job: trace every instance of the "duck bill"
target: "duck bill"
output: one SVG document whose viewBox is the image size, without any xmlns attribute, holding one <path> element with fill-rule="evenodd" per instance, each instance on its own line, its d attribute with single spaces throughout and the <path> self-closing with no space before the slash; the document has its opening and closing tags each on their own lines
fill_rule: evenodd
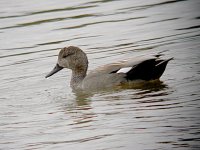
<svg viewBox="0 0 200 150">
<path fill-rule="evenodd" d="M 62 67 L 57 64 L 56 65 L 52 71 L 44 77 L 47 78 L 51 76 L 59 71 L 63 69 L 63 67 Z"/>
</svg>

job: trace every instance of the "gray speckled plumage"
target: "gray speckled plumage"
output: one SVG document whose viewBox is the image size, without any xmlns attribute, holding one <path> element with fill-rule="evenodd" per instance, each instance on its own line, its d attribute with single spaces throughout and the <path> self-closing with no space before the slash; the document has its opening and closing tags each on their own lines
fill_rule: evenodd
<svg viewBox="0 0 200 150">
<path fill-rule="evenodd" d="M 86 54 L 79 48 L 74 46 L 70 46 L 64 48 L 59 52 L 57 65 L 46 77 L 50 77 L 50 76 L 64 68 L 72 69 L 72 75 L 70 85 L 73 89 L 87 89 L 96 90 L 111 87 L 135 80 L 145 80 L 147 81 L 152 80 L 159 79 L 163 73 L 165 69 L 167 64 L 172 58 L 166 60 L 160 59 L 160 55 L 157 55 L 145 57 L 137 57 L 109 64 L 99 67 L 91 72 L 87 75 L 88 64 L 88 60 Z"/>
</svg>

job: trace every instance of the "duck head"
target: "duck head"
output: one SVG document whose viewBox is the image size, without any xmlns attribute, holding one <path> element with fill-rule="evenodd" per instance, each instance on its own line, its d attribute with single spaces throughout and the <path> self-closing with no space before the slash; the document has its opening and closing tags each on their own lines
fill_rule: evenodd
<svg viewBox="0 0 200 150">
<path fill-rule="evenodd" d="M 47 78 L 51 76 L 64 68 L 67 68 L 72 70 L 72 72 L 84 72 L 86 73 L 88 66 L 88 60 L 86 54 L 79 48 L 74 46 L 70 46 L 61 49 L 58 56 L 58 60 L 56 65 L 50 73 L 46 75 L 46 79 Z"/>
</svg>

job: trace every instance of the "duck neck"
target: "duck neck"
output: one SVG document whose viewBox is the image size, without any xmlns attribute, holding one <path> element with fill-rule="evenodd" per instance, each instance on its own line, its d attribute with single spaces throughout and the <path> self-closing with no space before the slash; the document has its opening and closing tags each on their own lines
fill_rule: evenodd
<svg viewBox="0 0 200 150">
<path fill-rule="evenodd" d="M 70 86 L 74 89 L 78 88 L 78 87 L 86 76 L 87 70 L 87 66 L 86 68 L 82 68 L 78 67 L 73 70 L 72 71 L 72 75 L 70 83 Z"/>
</svg>

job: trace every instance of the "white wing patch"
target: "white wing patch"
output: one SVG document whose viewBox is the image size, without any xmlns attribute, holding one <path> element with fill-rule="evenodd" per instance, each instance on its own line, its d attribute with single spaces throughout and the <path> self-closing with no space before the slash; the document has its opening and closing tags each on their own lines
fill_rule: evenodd
<svg viewBox="0 0 200 150">
<path fill-rule="evenodd" d="M 125 73 L 129 72 L 132 68 L 133 67 L 127 67 L 125 68 L 121 68 L 121 69 L 116 72 L 118 73 Z"/>
</svg>

